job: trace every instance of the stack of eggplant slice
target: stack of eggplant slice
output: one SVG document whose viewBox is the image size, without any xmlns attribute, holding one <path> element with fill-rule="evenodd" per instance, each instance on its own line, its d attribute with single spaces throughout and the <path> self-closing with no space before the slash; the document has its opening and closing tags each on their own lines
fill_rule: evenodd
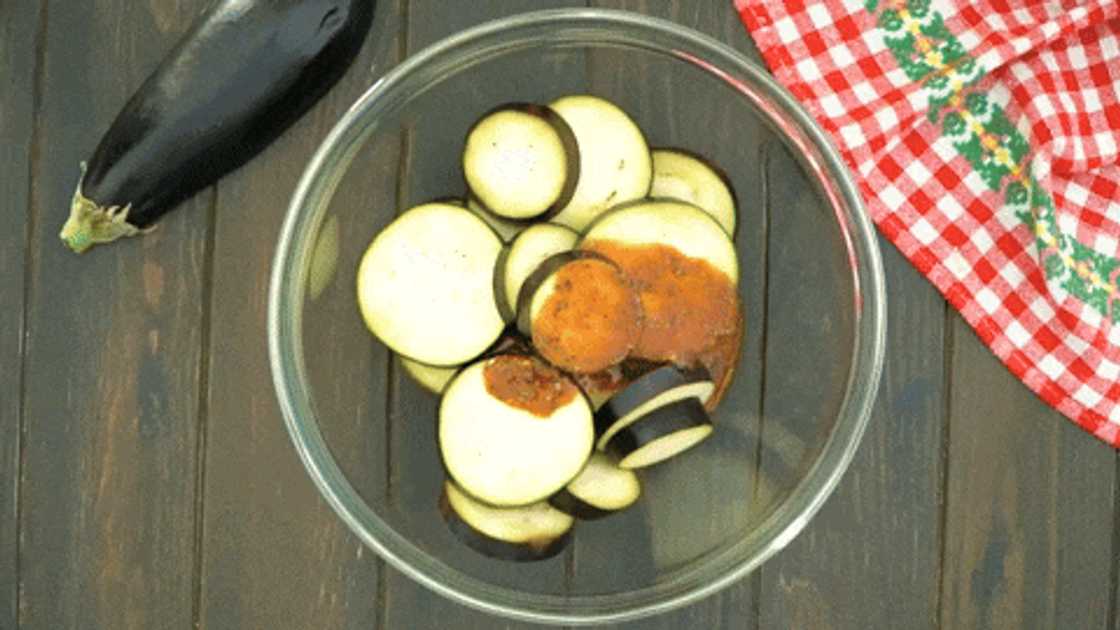
<svg viewBox="0 0 1120 630">
<path fill-rule="evenodd" d="M 542 560 L 559 554 L 571 539 L 576 521 L 603 518 L 633 505 L 642 495 L 637 470 L 671 459 L 702 441 L 714 431 L 711 416 L 737 365 L 742 332 L 738 261 L 732 241 L 737 205 L 728 179 L 705 159 L 683 149 L 650 149 L 638 125 L 618 106 L 595 96 L 574 94 L 548 104 L 510 103 L 489 110 L 466 133 L 461 161 L 468 192 L 461 200 L 429 202 L 410 208 L 374 237 L 358 268 L 357 291 L 361 313 L 373 334 L 401 357 L 406 371 L 423 387 L 439 396 L 438 446 L 447 477 L 438 505 L 450 531 L 469 547 L 490 557 L 512 561 Z"/>
</svg>

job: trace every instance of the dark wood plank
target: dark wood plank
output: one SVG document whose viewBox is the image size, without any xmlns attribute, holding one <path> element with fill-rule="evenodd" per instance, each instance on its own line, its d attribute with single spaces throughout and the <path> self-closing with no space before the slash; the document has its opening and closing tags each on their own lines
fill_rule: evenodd
<svg viewBox="0 0 1120 630">
<path fill-rule="evenodd" d="M 1110 618 L 1112 622 L 1109 626 L 1110 630 L 1120 630 L 1120 450 L 1116 454 L 1116 459 L 1113 483 L 1113 519 L 1111 524 L 1112 536 L 1111 554 L 1114 560 L 1111 577 L 1112 589 L 1112 600 L 1110 610 Z"/>
<path fill-rule="evenodd" d="M 32 629 L 144 629 L 156 627 L 189 627 L 192 619 L 192 581 L 201 319 L 205 281 L 203 258 L 209 231 L 206 192 L 163 220 L 155 233 L 74 255 L 57 240 L 79 175 L 78 162 L 88 156 L 116 113 L 203 5 L 204 0 L 139 4 L 125 0 L 75 3 L 70 0 L 52 0 L 46 10 L 48 21 L 40 128 L 41 157 L 35 161 L 34 228 L 29 252 L 32 271 L 27 317 L 24 462 L 21 478 L 21 627 Z"/>
<path fill-rule="evenodd" d="M 1113 535 L 1112 540 L 1111 554 L 1114 559 L 1111 578 L 1112 586 L 1112 598 L 1110 615 L 1111 621 L 1110 630 L 1120 630 L 1120 450 L 1116 454 L 1116 464 L 1113 482 L 1113 520 L 1111 526 Z"/>
<path fill-rule="evenodd" d="M 664 61 L 596 51 L 589 62 L 591 92 L 611 98 L 636 118 L 653 146 L 678 145 L 703 153 L 730 173 L 741 205 L 736 240 L 742 271 L 741 285 L 747 330 L 736 386 L 724 401 L 715 419 L 720 429 L 704 445 L 666 465 L 643 471 L 643 508 L 612 518 L 640 520 L 629 527 L 604 528 L 577 539 L 575 578 L 605 590 L 636 578 L 617 575 L 618 557 L 612 550 L 634 541 L 632 531 L 647 530 L 654 569 L 661 576 L 701 555 L 733 531 L 749 526 L 761 389 L 761 350 L 765 327 L 766 245 L 767 220 L 760 149 L 771 133 L 758 120 L 715 106 L 706 96 L 718 91 L 713 83 L 667 85 L 671 75 L 661 71 Z M 711 35 L 757 60 L 756 50 L 739 23 L 731 2 L 670 3 L 641 0 L 593 0 L 592 6 L 632 11 L 667 19 Z M 755 628 L 757 623 L 752 583 L 750 577 L 716 595 L 691 606 L 653 618 L 616 626 L 629 629 L 697 627 L 726 628 Z"/>
<path fill-rule="evenodd" d="M 458 158 L 464 133 L 478 116 L 498 103 L 513 100 L 544 102 L 581 86 L 584 60 L 565 53 L 542 61 L 550 66 L 528 67 L 524 64 L 496 62 L 502 69 L 486 71 L 490 80 L 473 80 L 469 75 L 439 88 L 442 94 L 454 99 L 458 106 L 448 110 L 443 99 L 433 99 L 409 108 L 406 167 L 402 172 L 402 211 L 417 203 L 439 197 L 464 195 L 465 189 Z M 437 550 L 437 555 L 462 571 L 479 577 L 492 576 L 509 586 L 562 594 L 565 587 L 564 558 L 517 565 L 485 559 L 452 538 L 435 508 L 444 476 L 435 441 L 436 397 L 419 388 L 397 363 L 394 371 L 392 405 L 392 504 L 401 515 L 412 515 L 405 524 L 420 544 Z M 489 0 L 472 3 L 470 11 L 449 9 L 448 3 L 434 0 L 414 0 L 408 3 L 408 52 L 412 55 L 427 45 L 486 21 L 537 9 L 584 5 L 583 0 Z M 456 628 L 491 628 L 500 622 L 504 628 L 532 628 L 528 625 L 502 620 L 453 603 L 426 590 L 394 570 L 387 575 L 384 628 L 407 627 L 421 629 L 445 627 L 452 618 Z"/>
<path fill-rule="evenodd" d="M 943 339 L 944 301 L 887 243 L 881 240 L 892 298 L 889 311 L 888 361 L 879 398 L 859 454 L 835 494 L 800 537 L 759 571 L 760 626 L 801 628 L 934 627 L 939 556 L 938 498 L 941 481 L 938 457 L 942 423 Z M 770 231 L 771 254 L 770 281 L 773 295 L 794 296 L 792 302 L 772 297 L 769 314 L 771 338 L 792 340 L 830 324 L 799 313 L 796 284 L 815 294 L 831 292 L 827 275 L 813 273 L 803 257 L 817 254 L 797 251 L 799 242 L 816 242 L 803 227 L 814 220 L 812 208 L 820 203 L 802 192 L 808 189 L 799 170 L 782 151 L 772 152 L 769 188 L 774 217 Z M 777 377 L 768 380 L 766 407 L 770 433 L 783 429 L 781 418 L 791 421 L 812 405 L 795 392 L 816 377 L 798 371 L 807 368 L 776 342 L 767 351 L 769 372 Z M 773 435 L 763 438 L 761 482 L 769 477 L 765 470 L 777 468 L 784 456 L 764 445 L 784 443 Z M 767 484 L 762 482 L 758 500 L 763 503 L 777 496 L 767 497 Z M 796 393 L 794 405 L 785 404 L 783 390 Z M 800 442 L 796 435 L 787 444 Z"/>
<path fill-rule="evenodd" d="M 0 313 L 0 374 L 0 441 L 0 566 L 9 567 L 0 573 L 0 628 L 17 628 L 18 606 L 18 486 L 20 465 L 19 456 L 21 440 L 21 376 L 24 321 L 24 288 L 32 160 L 36 79 L 40 60 L 41 10 L 37 3 L 0 4 L 0 76 L 6 77 L 7 86 L 0 94 L 0 171 L 6 175 L 0 178 L 0 301 L 4 306 Z"/>
<path fill-rule="evenodd" d="M 280 226 L 296 183 L 315 149 L 356 98 L 398 59 L 401 2 L 379 2 L 372 34 L 349 73 L 318 106 L 249 166 L 219 184 L 215 228 L 214 274 L 209 357 L 199 627 L 204 628 L 376 628 L 381 561 L 354 536 L 321 498 L 293 449 L 275 400 L 266 345 L 266 298 L 271 264 Z M 377 492 L 384 484 L 383 419 L 387 357 L 375 349 L 356 312 L 352 282 L 360 253 L 375 219 L 371 205 L 395 189 L 397 138 L 358 158 L 330 206 L 321 237 L 323 262 L 303 311 L 309 376 L 322 430 L 338 462 L 360 493 Z"/>
<path fill-rule="evenodd" d="M 943 628 L 1106 628 L 1112 596 L 1111 578 L 1116 550 L 1112 549 L 1116 452 L 1075 427 L 1033 395 L 1006 370 L 958 316 L 952 316 L 952 373 L 950 409 L 950 435 L 941 612 Z"/>
<path fill-rule="evenodd" d="M 887 361 L 877 403 L 858 454 L 835 493 L 802 534 L 762 569 L 762 627 L 852 629 L 875 628 L 937 628 L 941 476 L 940 460 L 943 419 L 943 331 L 945 304 L 932 286 L 886 241 L 881 240 L 889 296 Z"/>
</svg>

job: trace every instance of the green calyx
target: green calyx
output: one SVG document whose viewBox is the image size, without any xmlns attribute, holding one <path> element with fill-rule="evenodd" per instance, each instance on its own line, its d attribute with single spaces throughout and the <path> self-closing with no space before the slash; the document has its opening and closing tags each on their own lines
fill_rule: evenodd
<svg viewBox="0 0 1120 630">
<path fill-rule="evenodd" d="M 101 206 L 81 194 L 81 180 L 75 191 L 70 210 L 70 214 L 60 233 L 60 237 L 69 248 L 77 253 L 81 253 L 96 244 L 110 242 L 122 237 L 140 234 L 144 231 L 126 221 L 132 206 Z"/>
</svg>

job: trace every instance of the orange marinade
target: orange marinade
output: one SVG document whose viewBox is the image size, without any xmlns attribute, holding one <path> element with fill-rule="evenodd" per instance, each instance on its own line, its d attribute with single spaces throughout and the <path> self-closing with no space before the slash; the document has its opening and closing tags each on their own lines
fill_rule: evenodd
<svg viewBox="0 0 1120 630">
<path fill-rule="evenodd" d="M 717 386 L 717 392 L 708 402 L 713 408 L 726 389 L 738 359 L 742 335 L 742 320 L 737 288 L 725 274 L 706 261 L 686 256 L 674 248 L 659 244 L 631 246 L 605 239 L 585 242 L 580 248 L 601 254 L 618 264 L 638 292 L 644 317 L 641 335 L 630 356 L 653 361 L 664 361 L 682 365 L 704 364 Z"/>
<path fill-rule="evenodd" d="M 642 309 L 638 294 L 615 264 L 597 257 L 588 257 L 565 264 L 556 272 L 554 288 L 532 324 L 532 341 L 538 352 L 551 363 L 562 369 L 577 373 L 593 373 L 609 367 L 625 359 L 639 340 L 643 319 Z"/>
<path fill-rule="evenodd" d="M 496 398 L 510 405 L 524 410 L 538 417 L 547 418 L 555 411 L 570 402 L 578 393 L 577 386 L 559 371 L 530 356 L 512 355 L 502 355 L 489 360 L 484 369 L 483 375 L 487 391 Z"/>
</svg>

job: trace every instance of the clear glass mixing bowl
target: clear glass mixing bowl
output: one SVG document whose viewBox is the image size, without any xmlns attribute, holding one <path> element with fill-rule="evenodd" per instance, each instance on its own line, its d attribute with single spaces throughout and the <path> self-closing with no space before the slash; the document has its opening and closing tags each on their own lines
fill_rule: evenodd
<svg viewBox="0 0 1120 630">
<path fill-rule="evenodd" d="M 295 447 L 323 496 L 356 535 L 395 567 L 444 597 L 497 614 L 538 622 L 575 625 L 632 619 L 688 604 L 738 580 L 786 545 L 806 524 L 838 482 L 860 441 L 880 377 L 884 343 L 884 282 L 876 240 L 850 176 L 826 137 L 794 100 L 764 70 L 725 45 L 679 25 L 623 12 L 578 9 L 537 12 L 488 23 L 444 40 L 406 60 L 371 87 L 340 120 L 306 169 L 290 207 L 277 248 L 270 288 L 268 329 L 274 385 Z M 562 556 L 541 563 L 509 564 L 484 558 L 454 540 L 436 511 L 443 474 L 434 438 L 437 399 L 414 384 L 391 354 L 365 330 L 355 302 L 355 269 L 368 242 L 396 213 L 424 200 L 464 193 L 459 158 L 464 131 L 478 115 L 505 100 L 545 102 L 574 91 L 609 97 L 632 114 L 655 145 L 678 145 L 706 155 L 727 170 L 741 201 L 737 245 L 744 270 L 740 285 L 748 324 L 738 374 L 717 414 L 714 437 L 680 457 L 643 472 L 643 498 L 635 507 L 605 520 L 578 524 L 574 542 Z"/>
</svg>

